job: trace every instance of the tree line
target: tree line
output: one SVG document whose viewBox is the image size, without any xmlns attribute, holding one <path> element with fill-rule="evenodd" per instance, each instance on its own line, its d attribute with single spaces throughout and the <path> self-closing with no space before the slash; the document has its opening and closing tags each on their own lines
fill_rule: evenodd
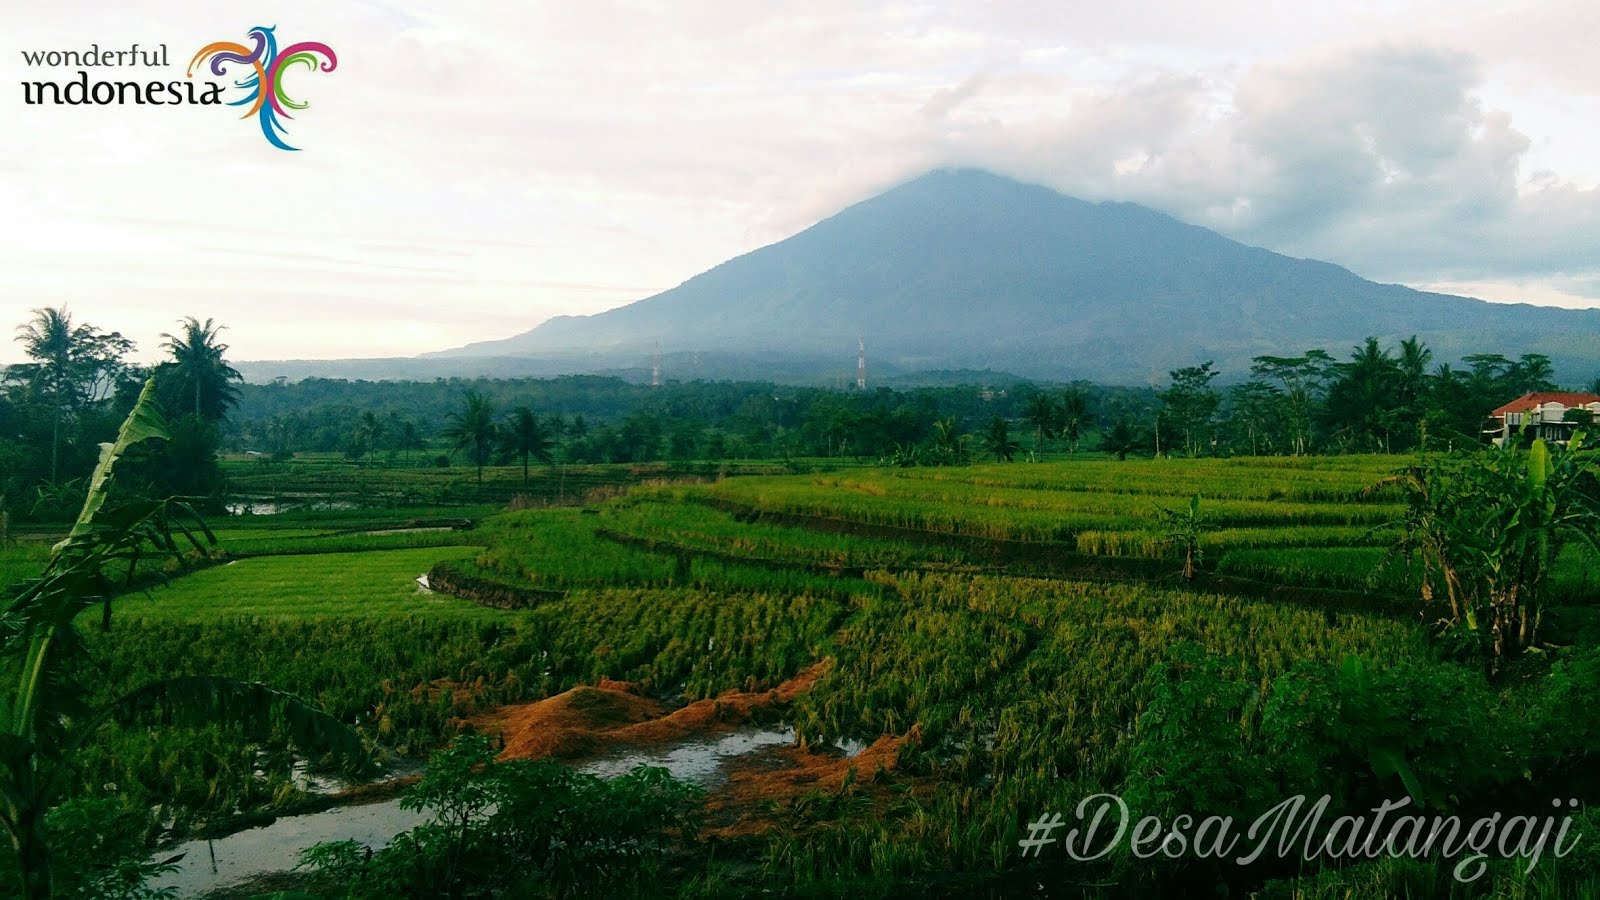
<svg viewBox="0 0 1600 900">
<path fill-rule="evenodd" d="M 1159 392 L 1160 409 L 1136 441 L 1154 453 L 1189 455 L 1292 455 L 1358 452 L 1394 453 L 1471 447 L 1481 443 L 1490 411 L 1529 392 L 1559 390 L 1549 357 L 1529 352 L 1514 359 L 1495 353 L 1471 354 L 1456 364 L 1434 362 L 1434 353 L 1414 336 L 1386 348 L 1377 338 L 1368 338 L 1341 360 L 1318 348 L 1293 357 L 1256 356 L 1246 379 L 1223 388 L 1211 363 L 1171 371 L 1169 384 Z M 1585 389 L 1600 392 L 1600 377 Z"/>
<path fill-rule="evenodd" d="M 149 367 L 128 361 L 136 345 L 120 333 L 75 320 L 68 308 L 37 308 L 15 334 L 28 361 L 8 366 L 0 376 L 0 515 L 8 509 L 58 519 L 76 509 L 87 490 L 86 474 L 95 467 L 101 442 L 109 441 L 138 398 L 145 380 L 154 378 L 155 398 L 169 419 L 170 439 L 153 448 L 140 448 L 125 461 L 121 478 L 129 491 L 149 496 L 216 497 L 223 480 L 216 460 L 226 416 L 237 401 L 242 378 L 224 359 L 228 346 L 219 340 L 222 329 L 211 319 L 184 318 L 175 332 L 162 335 L 163 360 Z"/>
<path fill-rule="evenodd" d="M 173 439 L 128 461 L 129 489 L 216 499 L 225 487 L 216 454 L 229 450 L 285 460 L 301 453 L 340 454 L 354 464 L 399 466 L 532 465 L 733 459 L 848 458 L 908 466 L 1016 459 L 1082 451 L 1165 456 L 1291 455 L 1463 448 L 1479 444 L 1488 411 L 1528 391 L 1556 389 L 1550 359 L 1541 355 L 1473 354 L 1455 363 L 1436 363 L 1428 346 L 1412 337 L 1389 347 L 1371 337 L 1340 359 L 1319 348 L 1294 356 L 1258 356 L 1247 373 L 1224 373 L 1209 362 L 1173 370 L 1164 384 L 1145 387 L 1039 383 L 975 372 L 973 384 L 861 390 L 755 382 L 674 382 L 654 387 L 605 376 L 377 382 L 316 378 L 247 385 L 227 361 L 220 325 L 188 316 L 161 343 L 165 358 L 150 367 L 129 362 L 135 344 L 119 333 L 80 322 L 64 309 L 36 309 L 15 335 L 28 361 L 5 368 L 0 385 L 0 511 L 57 519 L 75 508 L 85 489 L 81 477 L 134 401 L 145 378 L 156 378 L 156 399 L 172 424 Z"/>
<path fill-rule="evenodd" d="M 325 379 L 245 387 L 233 441 L 279 451 L 343 451 L 353 459 L 370 458 L 376 448 L 409 463 L 411 452 L 439 439 L 478 465 L 536 461 L 603 462 L 739 458 L 852 457 L 908 465 L 936 465 L 1090 450 L 1113 453 L 1172 456 L 1287 455 L 1464 448 L 1480 444 L 1488 411 L 1527 392 L 1558 389 L 1550 360 L 1542 355 L 1475 354 L 1435 366 L 1432 350 L 1414 337 L 1388 347 L 1370 337 L 1341 360 L 1318 348 L 1296 356 L 1258 356 L 1247 373 L 1223 373 L 1210 362 L 1171 371 L 1165 385 L 1142 387 L 1036 383 L 1004 378 L 985 384 L 858 391 L 749 382 L 689 382 L 653 387 L 600 376 L 497 380 L 440 379 L 433 382 L 353 382 Z"/>
<path fill-rule="evenodd" d="M 626 463 L 665 460 L 769 459 L 820 457 L 876 460 L 907 456 L 948 459 L 982 456 L 985 436 L 996 420 L 1009 426 L 1039 394 L 1059 395 L 1066 407 L 1077 411 L 1067 439 L 1081 443 L 1099 414 L 1145 416 L 1156 408 L 1156 393 L 1149 388 L 1038 385 L 999 375 L 993 383 L 864 391 L 758 382 L 670 382 L 657 388 L 603 376 L 564 376 L 544 379 L 440 379 L 430 382 L 374 382 L 319 379 L 245 386 L 227 438 L 234 449 L 286 456 L 299 452 L 342 453 L 351 460 L 399 465 L 520 464 L 524 458 L 576 463 Z M 1024 448 L 1008 439 L 997 444 L 1014 454 Z M 959 444 L 962 454 L 940 453 Z"/>
</svg>

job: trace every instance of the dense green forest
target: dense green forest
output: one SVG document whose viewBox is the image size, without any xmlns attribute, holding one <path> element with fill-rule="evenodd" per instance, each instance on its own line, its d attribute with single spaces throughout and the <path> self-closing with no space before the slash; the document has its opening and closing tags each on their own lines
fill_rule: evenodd
<svg viewBox="0 0 1600 900">
<path fill-rule="evenodd" d="M 930 443 L 939 435 L 938 422 L 949 420 L 961 433 L 988 432 L 997 417 L 1026 433 L 1024 449 L 1079 449 L 1085 433 L 1119 428 L 1139 450 L 1187 455 L 1290 454 L 1316 452 L 1397 452 L 1477 441 L 1486 411 L 1527 391 L 1555 389 L 1549 359 L 1534 353 L 1513 360 L 1497 354 L 1473 355 L 1456 364 L 1435 364 L 1428 347 L 1411 339 L 1389 349 L 1371 339 L 1341 360 L 1319 349 L 1294 357 L 1259 356 L 1249 373 L 1222 373 L 1209 364 L 1175 370 L 1166 385 L 1142 388 L 1029 382 L 1001 375 L 990 383 L 859 391 L 746 382 L 670 382 L 658 388 L 594 375 L 549 379 L 371 382 L 321 379 L 242 386 L 238 416 L 227 438 L 238 450 L 336 452 L 405 451 L 410 443 L 439 434 L 468 391 L 482 395 L 495 410 L 540 410 L 552 443 L 565 443 L 564 457 L 576 462 L 618 462 L 702 458 L 778 458 L 786 455 L 886 457 L 903 448 Z"/>
<path fill-rule="evenodd" d="M 1248 372 L 1221 372 L 1209 363 L 1172 371 L 1166 384 L 1144 387 L 1035 383 L 1000 375 L 991 383 L 859 390 L 744 382 L 672 382 L 656 387 L 593 375 L 543 379 L 365 382 L 313 378 L 294 383 L 245 384 L 226 360 L 220 325 L 189 318 L 160 345 L 166 358 L 150 368 L 129 361 L 136 347 L 119 333 L 76 321 L 67 309 L 38 309 L 16 332 L 29 361 L 6 368 L 0 389 L 0 508 L 20 518 L 64 516 L 82 499 L 81 477 L 148 375 L 155 375 L 160 403 L 174 423 L 175 436 L 129 478 L 152 492 L 215 497 L 224 487 L 214 456 L 224 450 L 283 460 L 299 453 L 339 454 L 356 463 L 397 466 L 587 463 L 835 457 L 913 465 L 1013 459 L 1059 452 L 1215 456 L 1407 451 L 1471 446 L 1479 441 L 1485 413 L 1524 392 L 1556 388 L 1548 358 L 1475 354 L 1455 363 L 1439 361 L 1416 339 L 1389 348 L 1372 338 L 1340 357 L 1319 348 L 1296 356 L 1260 356 Z"/>
</svg>

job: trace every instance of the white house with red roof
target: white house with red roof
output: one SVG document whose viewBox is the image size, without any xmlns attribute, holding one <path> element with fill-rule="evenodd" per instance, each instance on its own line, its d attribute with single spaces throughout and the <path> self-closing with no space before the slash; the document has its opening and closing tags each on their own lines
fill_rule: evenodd
<svg viewBox="0 0 1600 900">
<path fill-rule="evenodd" d="M 1498 446 L 1527 429 L 1532 436 L 1555 442 L 1564 442 L 1570 439 L 1574 431 L 1582 425 L 1600 421 L 1600 395 L 1589 393 L 1542 391 L 1528 393 L 1492 411 L 1485 427 L 1485 435 Z"/>
</svg>

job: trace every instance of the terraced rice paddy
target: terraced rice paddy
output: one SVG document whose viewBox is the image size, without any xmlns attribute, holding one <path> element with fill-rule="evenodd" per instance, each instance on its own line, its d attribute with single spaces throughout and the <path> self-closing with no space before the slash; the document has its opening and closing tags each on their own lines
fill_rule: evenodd
<svg viewBox="0 0 1600 900">
<path fill-rule="evenodd" d="M 1069 884 L 1112 878 L 1129 896 L 1158 894 L 1194 873 L 1167 865 L 1128 870 L 1115 860 L 1082 868 L 1021 860 L 1014 848 L 1028 818 L 1098 791 L 1117 791 L 1159 811 L 1202 805 L 1241 812 L 1281 791 L 1329 792 L 1350 809 L 1405 789 L 1393 774 L 1373 769 L 1367 740 L 1403 718 L 1404 755 L 1428 795 L 1465 807 L 1560 772 L 1585 735 L 1550 730 L 1568 682 L 1542 678 L 1494 681 L 1433 638 L 1413 571 L 1382 564 L 1400 510 L 1396 497 L 1372 486 L 1406 461 L 1385 456 L 1303 460 L 1085 461 L 736 478 L 645 487 L 580 508 L 527 509 L 476 516 L 472 530 L 432 530 L 420 521 L 450 514 L 428 509 L 363 521 L 354 511 L 221 525 L 222 547 L 236 559 L 118 602 L 112 630 L 91 640 L 109 658 L 107 690 L 139 677 L 202 669 L 259 679 L 302 693 L 358 727 L 376 747 L 411 756 L 443 744 L 474 717 L 612 678 L 667 708 L 733 691 L 764 691 L 826 660 L 825 674 L 771 715 L 806 747 L 893 741 L 889 762 L 812 792 L 734 808 L 731 843 L 675 876 L 688 897 L 730 878 L 751 891 L 799 882 L 825 892 L 894 894 L 955 877 L 978 893 L 1025 880 Z M 138 758 L 122 734 L 87 762 L 75 789 L 92 793 L 110 768 L 140 802 L 189 803 L 217 822 L 238 811 L 296 802 L 277 772 L 200 765 L 201 757 L 242 759 L 242 738 L 221 732 L 187 740 L 170 736 Z M 1196 492 L 1213 528 L 1205 532 L 1200 578 L 1187 584 L 1157 509 L 1183 507 Z M 1594 555 L 1571 550 L 1556 575 L 1554 622 L 1581 622 L 1596 595 Z M 1306 876 L 1326 896 L 1383 896 L 1416 872 L 1371 867 Z M 509 609 L 417 590 L 416 576 L 437 566 L 524 598 Z M 1227 868 L 1204 877 L 1293 896 L 1294 872 Z M 1373 669 L 1361 722 L 1339 672 L 1351 657 Z M 1494 877 L 1521 890 L 1554 885 L 1499 869 Z M 33 559 L 11 550 L 0 566 Z"/>
</svg>

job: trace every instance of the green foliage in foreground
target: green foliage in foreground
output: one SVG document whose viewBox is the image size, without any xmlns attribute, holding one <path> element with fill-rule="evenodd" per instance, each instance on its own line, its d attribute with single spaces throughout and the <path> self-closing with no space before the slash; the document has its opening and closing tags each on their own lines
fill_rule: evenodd
<svg viewBox="0 0 1600 900">
<path fill-rule="evenodd" d="M 1581 543 L 1600 551 L 1600 453 L 1586 448 L 1581 430 L 1565 448 L 1535 438 L 1527 452 L 1504 447 L 1441 461 L 1429 461 L 1396 477 L 1406 492 L 1405 536 L 1395 550 L 1417 560 L 1424 572 L 1420 588 L 1424 602 L 1442 596 L 1452 626 L 1464 626 L 1467 638 L 1491 649 L 1497 659 L 1535 646 L 1550 592 L 1548 577 L 1566 543 Z"/>
<path fill-rule="evenodd" d="M 431 812 L 431 821 L 403 834 L 368 859 L 366 848 L 353 840 L 319 845 L 305 852 L 304 864 L 315 872 L 311 889 L 325 897 L 380 900 L 402 896 L 612 897 L 655 896 L 669 850 L 680 840 L 693 838 L 700 791 L 667 776 L 666 770 L 643 768 L 610 780 L 582 774 L 551 760 L 497 762 L 487 739 L 468 736 L 431 758 L 425 777 L 401 801 L 406 808 Z"/>
<path fill-rule="evenodd" d="M 604 677 L 637 682 L 649 692 L 700 699 L 731 689 L 774 685 L 821 655 L 844 614 L 838 600 L 802 594 L 711 593 L 690 589 L 586 591 L 526 612 L 506 613 L 447 598 L 449 605 L 403 614 L 352 604 L 341 614 L 329 612 L 321 597 L 303 597 L 308 615 L 293 615 L 293 602 L 281 599 L 270 614 L 243 616 L 196 604 L 188 617 L 119 615 L 109 633 L 89 632 L 90 651 L 106 661 L 101 688 L 109 694 L 146 680 L 202 673 L 278 684 L 355 726 L 367 742 L 401 755 L 421 755 L 455 736 L 460 720 L 499 705 L 547 696 Z M 68 781 L 72 795 L 114 795 L 134 810 L 159 805 L 180 830 L 217 824 L 233 814 L 281 807 L 305 798 L 291 780 L 292 754 L 258 750 L 283 747 L 283 735 L 254 735 L 222 725 L 185 729 L 125 730 L 107 726 L 82 750 Z"/>
<path fill-rule="evenodd" d="M 44 900 L 56 894 L 49 810 L 58 802 L 64 776 L 76 762 L 74 755 L 105 723 L 164 727 L 224 722 L 254 736 L 276 726 L 298 747 L 335 753 L 353 762 L 366 754 L 354 733 L 325 713 L 266 685 L 205 675 L 149 680 L 96 706 L 90 706 L 92 660 L 76 622 L 87 609 L 101 605 L 108 623 L 112 594 L 136 576 L 141 558 L 177 555 L 179 533 L 198 550 L 204 545 L 177 515 L 192 512 L 174 501 L 124 501 L 113 493 L 119 463 L 139 445 L 171 437 L 154 400 L 156 380 L 149 380 L 113 442 L 103 446 L 81 511 L 67 538 L 55 546 L 40 576 L 23 584 L 0 616 L 0 653 L 9 701 L 0 706 L 0 820 L 14 849 L 10 883 L 25 900 Z"/>
<path fill-rule="evenodd" d="M 18 544 L 0 548 L 0 595 L 4 595 L 9 588 L 36 577 L 48 560 L 50 553 L 50 546 L 41 541 Z"/>
<path fill-rule="evenodd" d="M 150 858 L 149 846 L 160 830 L 158 819 L 150 810 L 132 809 L 112 798 L 72 799 L 54 806 L 45 816 L 44 829 L 53 850 L 52 887 L 53 897 L 87 900 L 168 900 L 173 892 L 146 887 L 145 881 L 170 869 L 171 859 Z M 20 877 L 13 862 L 7 859 L 0 867 L 4 869 L 3 884 L 17 883 Z"/>
<path fill-rule="evenodd" d="M 1565 859 L 1546 858 L 1529 874 L 1524 860 L 1490 861 L 1485 876 L 1465 884 L 1452 874 L 1452 867 L 1425 860 L 1383 859 L 1363 865 L 1319 871 L 1300 878 L 1268 882 L 1254 895 L 1261 900 L 1351 900 L 1356 897 L 1389 900 L 1553 900 L 1587 900 L 1600 895 L 1600 860 L 1594 852 L 1595 841 L 1581 841 L 1577 852 Z M 1573 828 L 1588 836 L 1600 834 L 1600 816 L 1587 811 Z"/>
</svg>

